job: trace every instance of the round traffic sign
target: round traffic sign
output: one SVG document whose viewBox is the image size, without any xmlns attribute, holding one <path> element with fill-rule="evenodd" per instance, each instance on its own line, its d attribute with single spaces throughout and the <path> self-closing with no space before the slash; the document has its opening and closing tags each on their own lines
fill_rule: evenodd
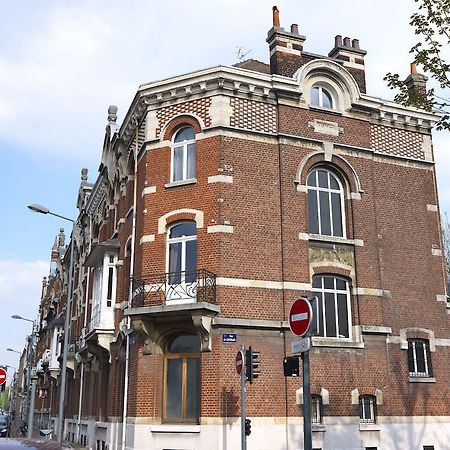
<svg viewBox="0 0 450 450">
<path fill-rule="evenodd" d="M 236 355 L 236 370 L 239 375 L 241 374 L 243 366 L 243 355 L 242 351 L 238 351 Z"/>
<path fill-rule="evenodd" d="M 310 302 L 305 298 L 300 298 L 295 301 L 291 307 L 289 315 L 289 322 L 290 328 L 293 333 L 298 336 L 304 336 L 308 330 L 312 321 L 312 308 Z"/>
<path fill-rule="evenodd" d="M 2 384 L 6 383 L 7 373 L 5 369 L 1 368 L 0 369 L 0 385 L 4 385 Z"/>
</svg>

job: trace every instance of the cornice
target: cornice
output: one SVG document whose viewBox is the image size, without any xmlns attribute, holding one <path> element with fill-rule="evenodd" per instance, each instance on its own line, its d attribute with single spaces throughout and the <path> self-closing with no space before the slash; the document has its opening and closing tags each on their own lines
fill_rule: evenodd
<svg viewBox="0 0 450 450">
<path fill-rule="evenodd" d="M 219 94 L 259 99 L 268 102 L 286 99 L 294 103 L 300 103 L 303 92 L 298 80 L 293 78 L 256 72 L 236 67 L 218 66 L 146 84 L 140 86 L 131 104 L 120 129 L 119 136 L 124 140 L 124 144 L 128 146 L 134 137 L 136 128 L 144 119 L 147 111 L 182 102 Z M 403 128 L 407 126 L 421 132 L 429 132 L 439 119 L 439 115 L 429 112 L 410 107 L 405 107 L 390 101 L 384 100 L 361 93 L 358 98 L 353 100 L 351 108 L 348 112 L 365 116 L 371 121 Z"/>
</svg>

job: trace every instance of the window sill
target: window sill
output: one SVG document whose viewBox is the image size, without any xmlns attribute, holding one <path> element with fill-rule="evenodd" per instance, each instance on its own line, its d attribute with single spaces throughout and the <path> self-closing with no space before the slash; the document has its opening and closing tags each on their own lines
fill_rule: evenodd
<svg viewBox="0 0 450 450">
<path fill-rule="evenodd" d="M 373 423 L 360 423 L 359 429 L 361 430 L 359 431 L 380 431 L 381 428 L 379 424 Z"/>
<path fill-rule="evenodd" d="M 345 339 L 335 338 L 328 338 L 312 336 L 312 347 L 320 347 L 343 348 L 364 348 L 364 343 L 362 342 L 353 341 Z"/>
<path fill-rule="evenodd" d="M 326 429 L 325 425 L 321 424 L 314 424 L 313 422 L 312 427 L 312 431 L 315 432 L 325 432 L 326 430 Z"/>
<path fill-rule="evenodd" d="M 192 425 L 172 424 L 166 424 L 162 425 L 152 425 L 149 430 L 153 433 L 200 433 L 200 425 Z"/>
<path fill-rule="evenodd" d="M 409 380 L 409 382 L 412 383 L 436 383 L 436 378 L 432 377 L 411 377 L 410 375 Z"/>
<path fill-rule="evenodd" d="M 187 185 L 195 184 L 197 183 L 197 179 L 195 178 L 190 178 L 190 179 L 175 181 L 164 184 L 165 188 L 169 188 Z"/>
<path fill-rule="evenodd" d="M 335 244 L 342 244 L 356 246 L 363 246 L 363 241 L 359 239 L 349 239 L 342 237 L 313 234 L 308 234 L 304 237 L 308 239 L 304 240 L 323 242 Z"/>
<path fill-rule="evenodd" d="M 314 105 L 309 105 L 309 107 L 311 111 L 315 111 L 329 113 L 339 116 L 342 116 L 342 112 L 336 109 L 323 107 L 318 106 Z"/>
</svg>

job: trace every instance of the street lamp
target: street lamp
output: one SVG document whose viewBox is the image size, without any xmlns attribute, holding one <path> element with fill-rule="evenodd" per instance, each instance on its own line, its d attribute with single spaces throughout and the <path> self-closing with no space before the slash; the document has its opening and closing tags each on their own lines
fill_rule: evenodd
<svg viewBox="0 0 450 450">
<path fill-rule="evenodd" d="M 62 445 L 64 420 L 64 409 L 66 385 L 66 374 L 68 350 L 69 335 L 72 306 L 72 299 L 73 289 L 72 285 L 73 273 L 73 258 L 74 252 L 73 229 L 76 221 L 66 217 L 52 212 L 44 206 L 37 204 L 31 204 L 27 206 L 32 211 L 43 214 L 48 214 L 72 222 L 72 238 L 70 244 L 70 252 L 69 273 L 68 286 L 67 303 L 64 330 L 64 341 L 61 380 L 57 432 L 57 440 L 60 445 Z"/>
<path fill-rule="evenodd" d="M 11 318 L 21 320 L 27 321 L 32 323 L 32 333 L 29 339 L 28 353 L 27 374 L 27 395 L 28 417 L 28 425 L 27 438 L 31 439 L 32 437 L 33 424 L 34 414 L 34 409 L 36 390 L 36 377 L 32 373 L 32 369 L 36 342 L 35 338 L 37 333 L 35 321 L 30 319 L 25 318 L 19 315 L 12 315 Z M 29 387 L 31 383 L 31 392 Z"/>
</svg>

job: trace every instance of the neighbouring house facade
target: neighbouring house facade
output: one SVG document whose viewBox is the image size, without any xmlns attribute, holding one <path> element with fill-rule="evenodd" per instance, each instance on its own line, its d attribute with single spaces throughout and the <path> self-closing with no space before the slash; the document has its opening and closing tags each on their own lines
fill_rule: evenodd
<svg viewBox="0 0 450 450">
<path fill-rule="evenodd" d="M 364 56 L 358 41 L 338 36 L 328 57 L 306 52 L 296 24 L 286 31 L 279 25 L 278 10 L 274 9 L 274 25 L 267 35 L 271 64 L 250 60 L 231 67 L 220 66 L 140 86 L 119 128 L 116 107 L 110 107 L 98 177 L 92 184 L 83 170 L 77 204 L 79 212 L 69 244 L 74 246 L 74 265 L 65 432 L 67 439 L 97 449 L 240 449 L 240 381 L 235 369 L 236 352 L 243 346 L 260 350 L 261 376 L 247 388 L 247 416 L 252 420 L 252 432 L 247 441 L 249 450 L 302 449 L 303 441 L 301 378 L 284 378 L 283 361 L 295 339 L 288 327 L 289 308 L 298 296 L 318 296 L 317 333 L 310 352 L 314 449 L 446 449 L 450 440 L 448 363 L 450 356 L 450 328 L 431 131 L 437 119 L 431 112 L 408 108 L 366 94 Z M 54 421 L 58 406 L 63 317 L 67 310 L 68 254 L 62 232 L 53 246 L 51 271 L 44 283 L 40 314 L 38 357 L 39 386 L 49 391 L 42 407 Z M 408 78 L 412 90 L 425 90 L 425 77 L 413 72 Z M 236 334 L 236 342 L 227 342 L 223 335 Z"/>
</svg>

